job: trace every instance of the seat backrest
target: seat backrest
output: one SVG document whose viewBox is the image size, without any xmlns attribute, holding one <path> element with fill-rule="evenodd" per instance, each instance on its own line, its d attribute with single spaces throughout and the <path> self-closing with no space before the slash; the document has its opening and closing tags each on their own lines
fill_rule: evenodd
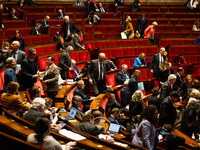
<svg viewBox="0 0 200 150">
<path fill-rule="evenodd" d="M 90 59 L 89 52 L 87 51 L 82 51 L 84 52 L 80 52 L 78 53 L 79 57 L 79 61 L 81 62 L 82 61 L 90 61 Z"/>
<path fill-rule="evenodd" d="M 43 58 L 38 58 L 38 66 L 39 68 L 37 69 L 41 70 L 45 70 L 46 69 L 48 65 L 47 64 L 47 57 L 41 57 Z"/>
<path fill-rule="evenodd" d="M 108 86 L 111 85 L 112 85 L 112 87 L 116 86 L 116 80 L 114 74 L 110 74 L 106 75 L 106 81 Z"/>
</svg>

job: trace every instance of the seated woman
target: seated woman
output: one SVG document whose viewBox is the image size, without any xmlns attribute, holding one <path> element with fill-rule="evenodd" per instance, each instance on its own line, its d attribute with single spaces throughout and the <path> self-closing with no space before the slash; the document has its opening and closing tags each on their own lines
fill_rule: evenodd
<svg viewBox="0 0 200 150">
<path fill-rule="evenodd" d="M 54 150 L 52 149 L 59 150 L 63 150 L 60 143 L 57 141 L 51 136 L 50 137 L 51 129 L 51 128 L 49 120 L 46 118 L 38 118 L 35 123 L 35 130 L 36 134 L 34 133 L 30 134 L 27 138 L 27 142 L 41 147 L 50 150 Z M 70 147 L 76 145 L 76 142 L 71 142 L 71 141 L 67 143 L 65 147 L 65 150 L 70 150 Z"/>
<path fill-rule="evenodd" d="M 1 99 L 3 106 L 3 110 L 8 110 L 12 113 L 16 115 L 19 115 L 19 110 L 21 109 L 26 111 L 30 109 L 31 106 L 28 104 L 23 103 L 21 99 L 20 100 L 20 96 L 16 95 L 14 95 L 18 92 L 19 84 L 17 82 L 11 81 L 8 85 L 7 87 L 8 93 L 3 93 L 1 97 Z"/>
<path fill-rule="evenodd" d="M 133 67 L 139 67 L 142 66 L 140 67 L 146 66 L 146 64 L 145 57 L 146 57 L 145 53 L 140 53 L 140 54 L 134 61 Z"/>
<path fill-rule="evenodd" d="M 19 50 L 21 50 L 25 52 L 25 48 L 26 46 L 24 37 L 22 37 L 20 32 L 21 31 L 17 30 L 14 32 L 14 36 L 10 38 L 7 42 L 12 43 L 14 41 L 19 41 L 20 45 Z"/>
<path fill-rule="evenodd" d="M 85 49 L 85 47 L 83 43 L 83 39 L 82 30 L 80 27 L 76 29 L 76 33 L 72 39 L 69 44 L 70 45 L 75 49 L 80 49 L 78 48 Z"/>
<path fill-rule="evenodd" d="M 96 15 L 95 15 L 93 11 L 89 13 L 87 20 L 88 24 L 92 25 L 93 24 L 100 24 L 101 23 L 101 19 Z M 97 21 L 98 21 L 98 22 L 97 23 Z"/>
<path fill-rule="evenodd" d="M 148 105 L 150 106 L 145 107 L 140 116 L 139 121 L 136 126 L 136 129 L 134 129 L 133 128 L 132 133 L 135 133 L 134 134 L 133 138 L 132 143 L 146 148 L 152 150 L 154 149 L 154 147 L 156 136 L 156 131 L 154 125 L 155 121 L 157 117 L 158 112 L 156 106 L 152 105 Z"/>
<path fill-rule="evenodd" d="M 134 38 L 134 31 L 133 26 L 131 21 L 131 17 L 129 16 L 127 16 L 125 22 L 127 23 L 126 28 L 127 29 L 123 32 L 126 33 L 127 37 L 130 39 Z"/>
<path fill-rule="evenodd" d="M 15 14 L 16 12 L 15 8 L 12 8 L 8 17 L 9 20 L 17 20 L 18 18 L 19 17 Z"/>
<path fill-rule="evenodd" d="M 200 31 L 200 28 L 198 28 L 199 26 L 199 21 L 195 21 L 194 25 L 193 26 L 192 31 Z"/>
<path fill-rule="evenodd" d="M 185 79 L 185 82 L 184 80 L 181 87 L 182 95 L 181 93 L 182 99 L 183 100 L 187 99 L 187 97 L 188 97 L 190 93 L 188 92 L 193 88 L 194 88 L 193 84 L 193 80 L 191 75 L 187 75 Z"/>
<path fill-rule="evenodd" d="M 152 92 L 152 96 L 148 97 L 148 105 L 155 105 L 157 108 L 157 110 L 160 110 L 160 102 L 159 93 L 159 89 L 156 87 L 155 87 L 150 91 Z"/>
<path fill-rule="evenodd" d="M 142 102 L 143 98 L 143 94 L 142 91 L 138 90 L 136 91 L 135 92 L 132 97 L 132 99 L 129 106 L 129 120 L 130 120 L 134 117 L 140 114 L 141 114 L 142 111 L 144 107 L 143 108 Z"/>
<path fill-rule="evenodd" d="M 68 45 L 67 43 L 64 43 L 64 39 L 60 36 L 58 39 L 59 43 L 57 45 L 57 51 L 62 51 L 67 50 L 65 49 L 69 46 Z"/>
</svg>

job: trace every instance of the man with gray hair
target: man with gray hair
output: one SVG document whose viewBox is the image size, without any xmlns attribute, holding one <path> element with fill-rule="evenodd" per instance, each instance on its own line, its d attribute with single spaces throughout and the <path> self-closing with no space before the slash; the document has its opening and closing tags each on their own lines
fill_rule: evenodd
<svg viewBox="0 0 200 150">
<path fill-rule="evenodd" d="M 124 64 L 121 66 L 121 70 L 117 73 L 116 78 L 117 84 L 122 85 L 123 85 L 126 80 L 129 81 L 130 77 L 130 75 L 127 71 L 128 67 L 126 64 Z"/>
<path fill-rule="evenodd" d="M 72 63 L 72 67 L 74 70 L 74 79 L 75 81 L 79 81 L 83 75 L 83 74 L 80 73 L 76 65 L 76 61 L 72 59 L 71 62 Z"/>
<path fill-rule="evenodd" d="M 170 95 L 171 92 L 174 91 L 173 86 L 176 81 L 176 76 L 173 74 L 172 74 L 168 76 L 168 81 L 165 82 L 161 87 L 160 97 L 161 101 L 162 102 L 164 98 L 165 98 Z"/>
<path fill-rule="evenodd" d="M 70 55 L 73 51 L 73 47 L 72 46 L 68 46 L 65 52 L 64 50 L 61 55 L 59 60 L 58 67 L 60 67 L 62 69 L 61 72 L 61 76 L 63 80 L 67 79 L 68 77 L 68 71 L 72 71 L 74 69 L 70 66 L 72 66 L 71 64 L 71 60 Z"/>
<path fill-rule="evenodd" d="M 63 37 L 65 41 L 71 41 L 73 37 L 76 32 L 76 28 L 74 22 L 70 21 L 69 20 L 69 16 L 65 16 L 64 18 L 63 16 L 64 21 L 65 21 L 62 25 L 61 31 L 57 32 L 57 34 L 62 34 L 64 31 L 64 36 Z"/>
<path fill-rule="evenodd" d="M 188 135 L 188 136 L 192 137 L 192 133 L 194 132 L 194 127 L 196 119 L 196 110 L 197 100 L 194 98 L 190 98 L 188 102 L 188 107 L 183 111 L 181 125 L 181 131 Z"/>
<path fill-rule="evenodd" d="M 45 100 L 43 98 L 37 97 L 39 98 L 36 98 L 32 101 L 31 108 L 23 117 L 23 119 L 24 119 L 34 124 L 37 118 L 40 117 L 46 117 L 45 113 L 44 115 L 45 107 Z"/>
<path fill-rule="evenodd" d="M 105 54 L 104 53 L 100 53 L 98 57 L 98 59 L 92 60 L 91 63 L 90 68 L 89 66 L 88 73 L 89 83 L 92 85 L 94 93 L 95 96 L 100 95 L 98 94 L 103 93 L 103 89 L 106 84 L 106 74 L 105 76 L 106 68 L 106 62 L 104 61 L 105 57 Z"/>
<path fill-rule="evenodd" d="M 35 27 L 33 27 L 30 33 L 32 35 L 41 35 L 40 29 L 41 25 L 40 23 L 37 23 Z"/>
<path fill-rule="evenodd" d="M 34 84 L 39 76 L 41 74 L 37 73 L 37 66 L 34 60 L 35 60 L 36 56 L 36 50 L 34 48 L 30 48 L 28 51 L 28 56 L 24 58 L 23 62 L 22 60 L 21 69 L 21 76 L 23 88 L 31 88 L 35 85 Z"/>
</svg>

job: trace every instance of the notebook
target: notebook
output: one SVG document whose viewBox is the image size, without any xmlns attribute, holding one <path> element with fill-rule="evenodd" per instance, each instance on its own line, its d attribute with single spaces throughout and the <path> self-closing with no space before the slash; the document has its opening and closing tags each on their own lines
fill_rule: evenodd
<svg viewBox="0 0 200 150">
<path fill-rule="evenodd" d="M 110 125 L 107 131 L 109 133 L 114 135 L 118 134 L 120 129 L 121 125 L 113 123 L 110 123 Z"/>
<path fill-rule="evenodd" d="M 66 120 L 70 120 L 74 119 L 75 116 L 77 112 L 77 109 L 76 109 L 72 107 L 71 108 L 69 115 L 63 116 L 59 116 L 60 119 L 64 121 Z"/>
</svg>

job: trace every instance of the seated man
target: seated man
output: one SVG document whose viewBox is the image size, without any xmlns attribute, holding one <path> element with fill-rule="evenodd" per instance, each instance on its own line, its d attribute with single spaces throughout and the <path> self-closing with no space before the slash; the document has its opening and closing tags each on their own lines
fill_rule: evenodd
<svg viewBox="0 0 200 150">
<path fill-rule="evenodd" d="M 48 33 L 49 21 L 50 17 L 48 16 L 46 16 L 45 19 L 41 20 L 40 25 L 41 23 L 42 33 Z"/>
<path fill-rule="evenodd" d="M 101 19 L 95 14 L 94 14 L 93 10 L 92 12 L 90 12 L 87 18 L 87 20 L 88 24 L 92 25 L 93 24 L 100 24 L 101 23 Z"/>
<path fill-rule="evenodd" d="M 83 80 L 79 80 L 77 83 L 77 87 L 74 91 L 74 96 L 77 95 L 81 97 L 82 99 L 82 103 L 84 104 L 83 108 L 83 112 L 85 112 L 90 109 L 90 105 L 92 100 L 96 98 L 94 97 L 92 97 L 86 96 L 84 91 L 85 85 Z"/>
<path fill-rule="evenodd" d="M 60 10 L 59 8 L 58 13 L 55 18 L 56 19 L 63 19 L 63 17 L 68 16 L 64 13 L 63 12 L 61 8 Z"/>
<path fill-rule="evenodd" d="M 84 74 L 80 74 L 80 71 L 79 73 L 78 69 L 76 65 L 76 61 L 72 59 L 71 58 L 72 67 L 74 70 L 74 78 L 75 76 L 74 80 L 76 81 L 80 80 L 83 75 Z"/>
<path fill-rule="evenodd" d="M 107 57 L 106 56 L 104 60 L 106 63 L 106 71 L 112 71 L 117 70 L 117 68 L 115 64 L 110 60 L 109 61 Z"/>
<path fill-rule="evenodd" d="M 120 94 L 121 100 L 121 104 L 123 100 L 124 102 L 125 100 L 124 101 L 125 97 L 125 89 L 128 84 L 129 81 L 126 81 L 125 80 L 124 85 L 121 90 Z"/>
<path fill-rule="evenodd" d="M 82 122 L 76 125 L 75 124 L 75 128 L 82 131 L 92 135 L 94 136 L 98 136 L 100 133 L 97 127 L 95 126 L 94 125 L 94 118 L 92 114 L 86 114 L 88 115 L 84 115 L 83 118 Z"/>
<path fill-rule="evenodd" d="M 85 6 L 81 0 L 78 0 L 74 2 L 73 6 Z"/>
<path fill-rule="evenodd" d="M 117 102 L 116 99 L 115 94 L 111 93 L 107 96 L 108 98 L 108 102 L 106 104 L 106 114 L 108 110 L 111 105 L 115 102 Z"/>
<path fill-rule="evenodd" d="M 40 29 L 41 25 L 40 23 L 37 23 L 35 27 L 33 27 L 30 33 L 32 35 L 41 35 Z"/>
<path fill-rule="evenodd" d="M 99 4 L 98 8 L 100 12 L 107 12 L 106 8 L 104 8 L 106 7 L 101 4 L 103 3 L 99 3 Z"/>
<path fill-rule="evenodd" d="M 105 129 L 103 129 L 105 128 L 100 125 L 99 124 L 102 117 L 102 113 L 99 111 L 97 110 L 92 113 L 92 114 L 94 117 L 94 125 L 98 128 L 99 132 L 99 133 L 103 133 Z"/>
<path fill-rule="evenodd" d="M 125 64 L 124 63 L 121 67 L 121 70 L 117 73 L 116 78 L 117 84 L 122 85 L 123 85 L 126 80 L 130 81 L 129 80 L 130 78 L 130 74 L 127 72 L 128 66 Z"/>
</svg>

